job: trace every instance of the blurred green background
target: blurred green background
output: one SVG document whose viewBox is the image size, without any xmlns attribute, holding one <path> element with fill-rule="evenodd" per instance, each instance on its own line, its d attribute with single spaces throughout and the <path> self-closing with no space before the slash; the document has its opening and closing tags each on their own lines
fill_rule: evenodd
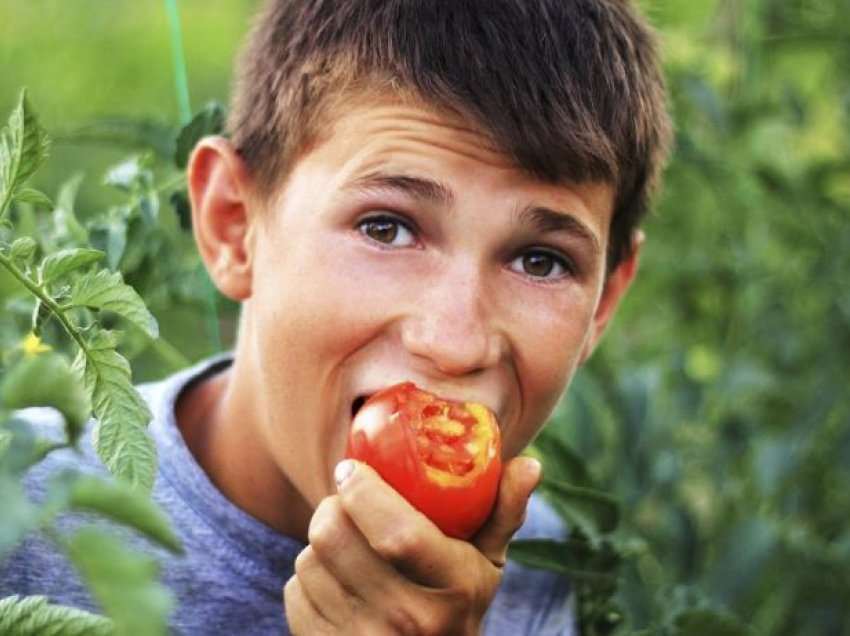
<svg viewBox="0 0 850 636">
<path fill-rule="evenodd" d="M 850 0 L 645 0 L 641 4 L 661 33 L 677 131 L 675 152 L 655 214 L 646 225 L 647 238 L 640 277 L 596 356 L 578 376 L 547 434 L 565 439 L 588 460 L 595 479 L 623 500 L 626 529 L 640 537 L 621 596 L 636 624 L 690 594 L 730 609 L 763 635 L 796 636 L 850 634 L 850 337 L 850 10 Z M 102 186 L 104 171 L 116 161 L 151 147 L 153 173 L 166 183 L 175 173 L 168 160 L 170 135 L 180 124 L 165 3 L 118 0 L 1 0 L 0 5 L 0 111 L 5 119 L 23 85 L 55 142 L 50 162 L 35 180 L 51 196 L 77 170 L 86 174 L 75 206 L 81 218 L 121 203 L 121 193 Z M 230 343 L 236 308 L 216 299 L 220 322 L 211 321 L 210 291 L 196 265 L 192 244 L 164 200 L 159 217 L 165 229 L 143 255 L 120 261 L 126 278 L 138 286 L 160 320 L 166 344 L 139 343 L 129 351 L 139 380 L 156 377 Z M 181 1 L 180 8 L 192 106 L 195 110 L 212 98 L 227 102 L 232 61 L 256 3 L 248 0 Z M 0 300 L 11 288 L 0 280 Z"/>
</svg>

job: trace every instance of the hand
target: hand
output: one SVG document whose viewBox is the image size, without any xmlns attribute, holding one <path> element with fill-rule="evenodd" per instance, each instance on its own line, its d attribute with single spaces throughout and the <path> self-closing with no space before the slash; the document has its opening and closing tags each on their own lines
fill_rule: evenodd
<svg viewBox="0 0 850 636">
<path fill-rule="evenodd" d="M 505 563 L 508 542 L 524 520 L 528 498 L 541 477 L 538 461 L 523 457 L 505 463 L 498 496 L 491 518 L 470 543 L 448 537 L 389 486 L 366 464 L 347 460 L 338 466 L 338 493 L 322 500 L 312 517 L 308 533 L 309 544 L 295 560 L 295 574 L 284 587 L 284 600 L 289 627 L 295 635 L 347 634 L 382 635 L 479 634 L 482 619 L 497 590 Z M 342 474 L 346 466 L 353 468 L 347 476 Z"/>
</svg>

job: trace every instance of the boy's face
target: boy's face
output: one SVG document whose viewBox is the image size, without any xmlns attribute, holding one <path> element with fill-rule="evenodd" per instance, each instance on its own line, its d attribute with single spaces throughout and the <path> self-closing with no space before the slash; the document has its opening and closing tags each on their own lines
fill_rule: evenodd
<svg viewBox="0 0 850 636">
<path fill-rule="evenodd" d="M 250 264 L 239 348 L 253 358 L 252 385 L 262 439 L 288 480 L 312 505 L 333 491 L 332 469 L 344 452 L 355 400 L 406 379 L 450 399 L 481 401 L 494 411 L 502 428 L 505 457 L 519 453 L 539 431 L 577 367 L 589 353 L 634 272 L 634 258 L 619 268 L 605 286 L 605 257 L 612 207 L 612 190 L 608 185 L 552 186 L 525 177 L 479 133 L 460 122 L 411 105 L 385 102 L 351 110 L 337 119 L 330 135 L 297 162 L 284 188 L 254 220 L 247 247 Z"/>
</svg>

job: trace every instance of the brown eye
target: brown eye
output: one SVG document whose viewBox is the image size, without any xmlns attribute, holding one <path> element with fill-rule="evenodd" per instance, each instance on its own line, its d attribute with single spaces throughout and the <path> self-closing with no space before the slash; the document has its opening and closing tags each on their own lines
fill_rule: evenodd
<svg viewBox="0 0 850 636">
<path fill-rule="evenodd" d="M 414 238 L 410 230 L 401 222 L 390 217 L 377 217 L 379 218 L 367 219 L 361 222 L 358 227 L 361 233 L 373 240 L 383 244 L 401 247 L 409 246 L 414 243 Z"/>
<path fill-rule="evenodd" d="M 539 253 L 532 253 L 523 256 L 523 268 L 526 273 L 536 277 L 547 277 L 552 271 L 555 265 L 554 260 L 550 255 Z"/>
<path fill-rule="evenodd" d="M 511 264 L 511 269 L 518 272 L 534 278 L 550 281 L 557 280 L 562 278 L 569 274 L 570 269 L 565 258 L 558 255 L 543 251 L 528 251 L 514 259 Z"/>
</svg>

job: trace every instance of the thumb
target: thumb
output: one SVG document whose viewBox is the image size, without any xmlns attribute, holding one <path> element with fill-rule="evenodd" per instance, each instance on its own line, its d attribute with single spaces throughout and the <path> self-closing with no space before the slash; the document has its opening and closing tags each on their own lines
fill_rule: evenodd
<svg viewBox="0 0 850 636">
<path fill-rule="evenodd" d="M 503 469 L 496 503 L 489 519 L 471 542 L 497 567 L 503 567 L 506 561 L 508 543 L 524 521 L 529 498 L 534 489 L 540 481 L 542 469 L 539 460 L 529 457 L 518 457 L 509 461 Z"/>
</svg>

